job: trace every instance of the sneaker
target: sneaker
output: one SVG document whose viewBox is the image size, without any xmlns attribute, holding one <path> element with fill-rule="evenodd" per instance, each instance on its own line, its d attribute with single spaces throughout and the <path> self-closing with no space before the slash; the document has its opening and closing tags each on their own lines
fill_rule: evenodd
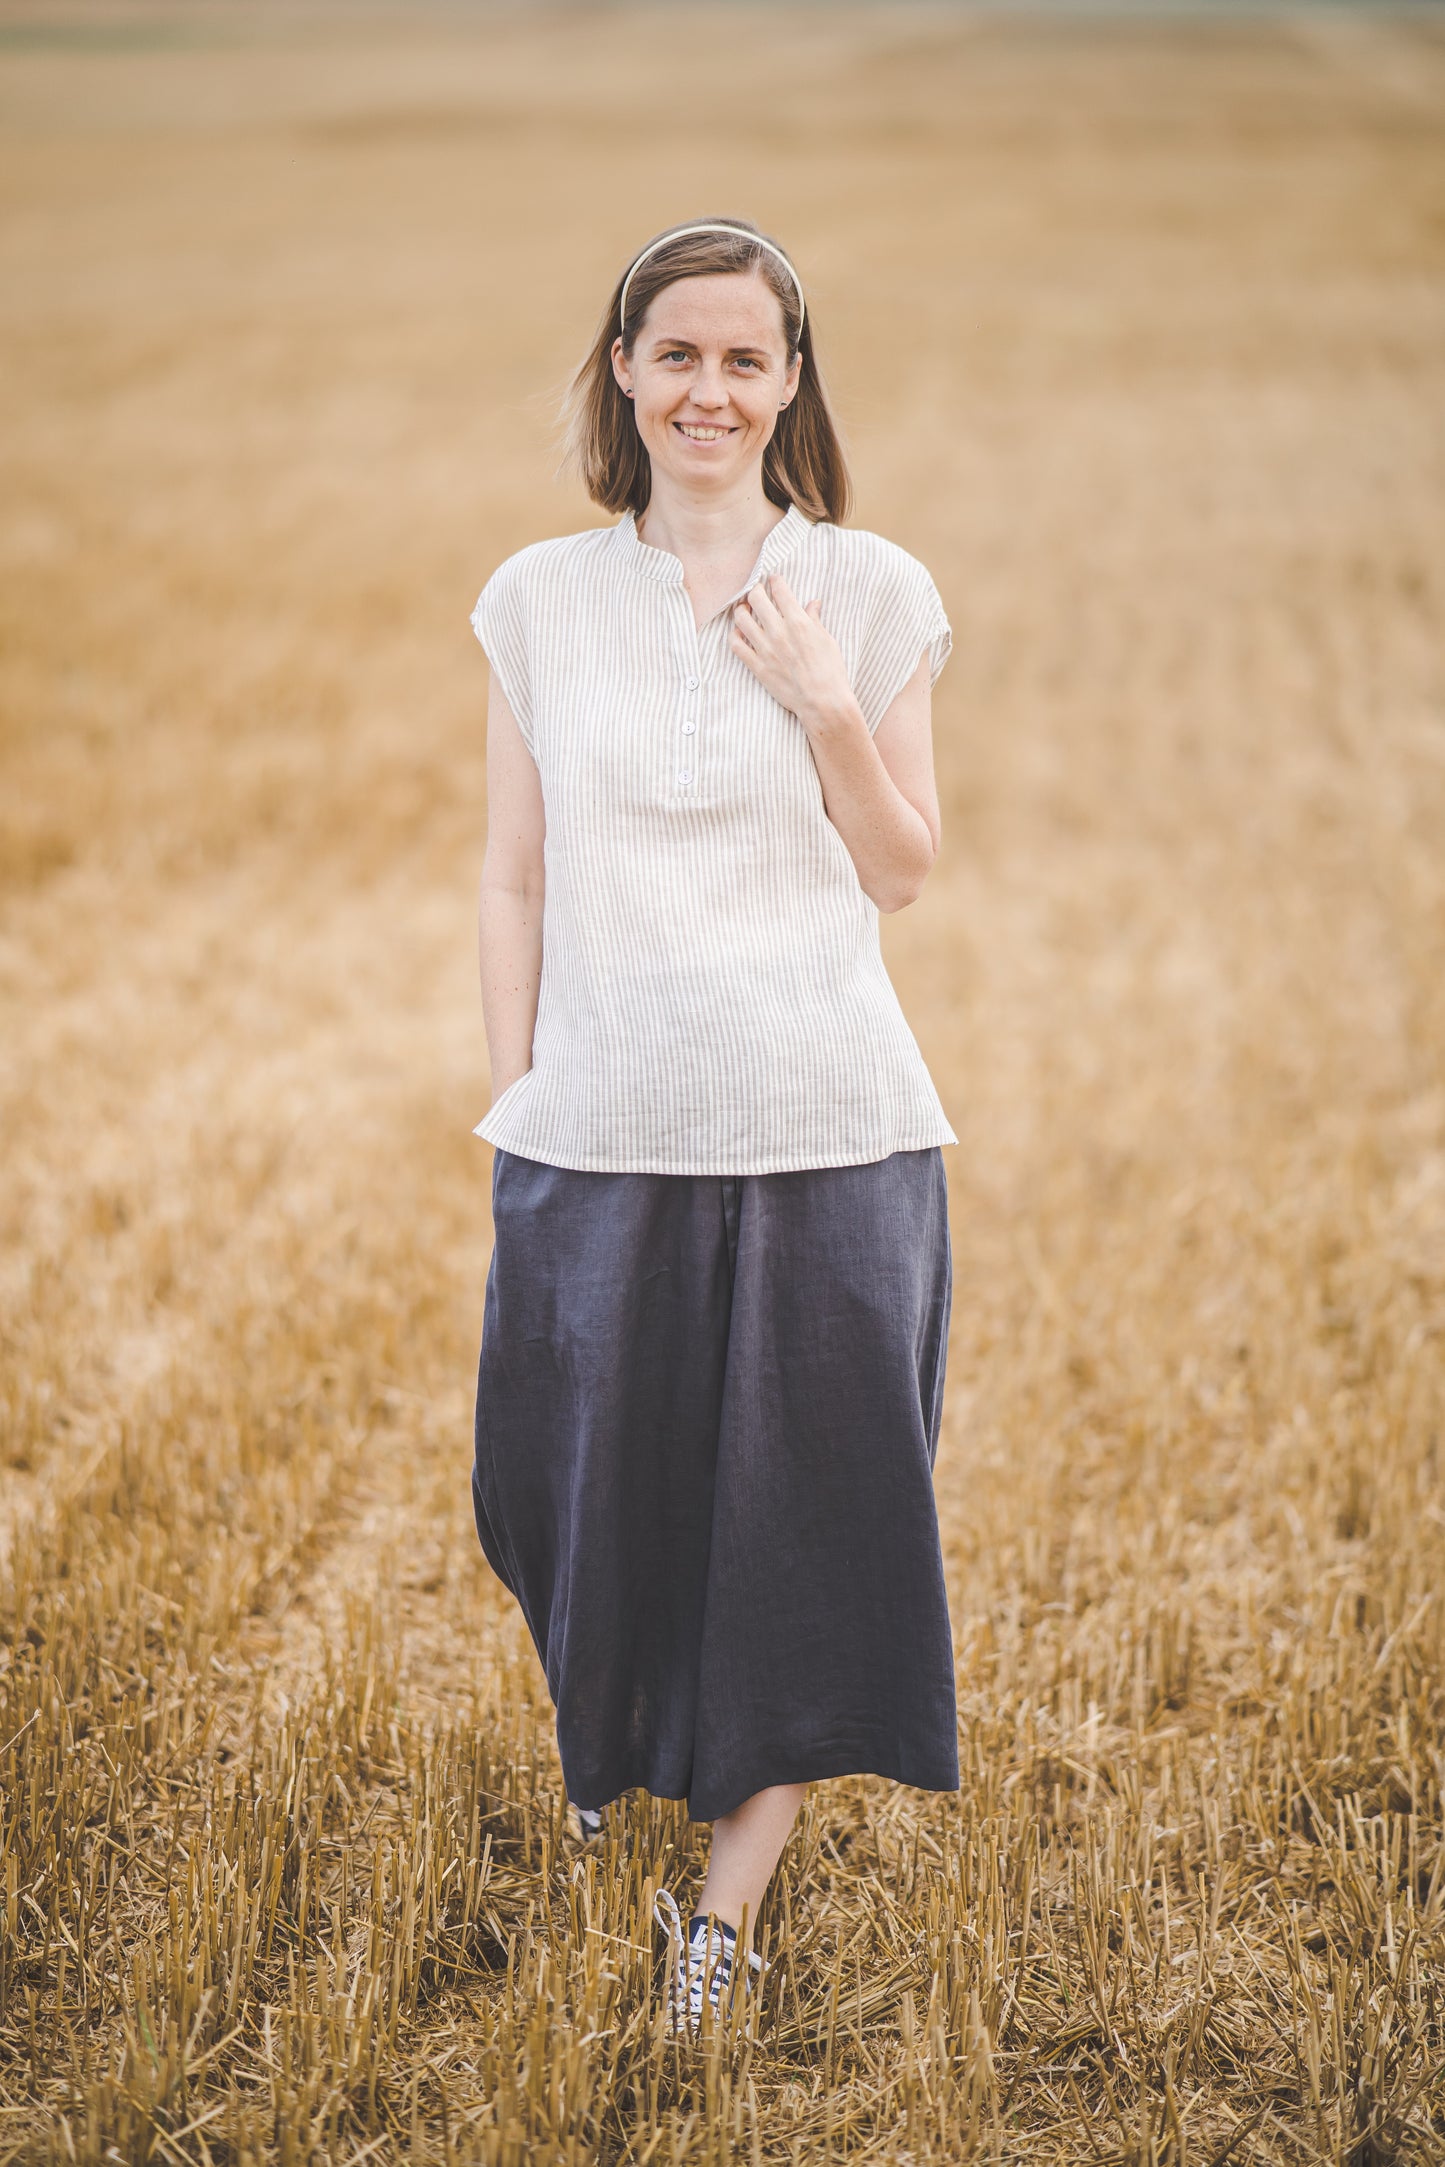
<svg viewBox="0 0 1445 2167">
<path fill-rule="evenodd" d="M 705 2001 L 717 2017 L 732 1984 L 736 1955 L 736 1930 L 715 1917 L 696 1914 L 684 1929 L 676 1899 L 664 1889 L 655 1898 L 654 1916 L 669 1934 L 669 1967 L 667 2002 L 669 2029 L 676 2036 L 697 2036 Z M 751 1997 L 762 1971 L 761 1957 L 749 1951 L 742 1991 Z"/>
<path fill-rule="evenodd" d="M 574 1803 L 572 1809 L 574 1824 L 580 1840 L 585 1843 L 603 1834 L 605 1827 L 604 1809 L 588 1809 Z"/>
</svg>

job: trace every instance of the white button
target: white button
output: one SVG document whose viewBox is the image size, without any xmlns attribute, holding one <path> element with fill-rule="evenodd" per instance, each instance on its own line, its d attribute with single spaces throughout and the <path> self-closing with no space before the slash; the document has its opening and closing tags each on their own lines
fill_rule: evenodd
<svg viewBox="0 0 1445 2167">
<path fill-rule="evenodd" d="M 689 675 L 686 680 L 687 689 L 692 690 L 698 689 L 700 681 L 698 677 L 694 675 Z"/>
<path fill-rule="evenodd" d="M 694 720 L 689 719 L 683 722 L 682 727 L 683 734 L 691 734 L 696 731 L 697 725 Z"/>
<path fill-rule="evenodd" d="M 685 787 L 691 782 L 691 771 L 685 769 L 678 772 L 678 780 L 679 784 Z"/>
</svg>

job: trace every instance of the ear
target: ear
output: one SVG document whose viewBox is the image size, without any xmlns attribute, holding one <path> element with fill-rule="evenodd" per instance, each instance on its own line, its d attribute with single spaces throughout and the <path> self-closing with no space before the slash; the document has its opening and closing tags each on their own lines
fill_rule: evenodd
<svg viewBox="0 0 1445 2167">
<path fill-rule="evenodd" d="M 611 365 L 615 380 L 626 395 L 631 396 L 633 391 L 633 383 L 632 372 L 624 354 L 622 341 L 620 334 L 613 342 L 610 352 Z"/>
</svg>

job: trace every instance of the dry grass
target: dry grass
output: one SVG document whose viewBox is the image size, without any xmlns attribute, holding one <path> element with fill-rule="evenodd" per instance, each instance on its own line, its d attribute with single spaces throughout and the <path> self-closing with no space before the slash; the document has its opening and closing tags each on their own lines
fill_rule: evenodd
<svg viewBox="0 0 1445 2167">
<path fill-rule="evenodd" d="M 1445 370 L 1445 40 L 1427 18 L 1060 26 L 897 10 L 386 20 L 89 17 L 72 33 L 0 22 L 5 350 L 3 554 L 3 1651 L 0 1655 L 0 2161 L 607 2161 L 1421 2163 L 1445 2159 L 1444 1543 L 1445 877 Z M 763 2034 L 682 2055 L 660 2044 L 648 1884 L 694 1874 L 700 1847 L 677 1807 L 639 1802 L 606 1857 L 579 1856 L 566 1829 L 545 1695 L 515 1612 L 484 1571 L 468 1515 L 470 1389 L 487 1251 L 484 1069 L 470 919 L 484 826 L 480 662 L 465 613 L 502 553 L 590 516 L 551 476 L 549 402 L 626 247 L 669 216 L 754 210 L 797 248 L 855 451 L 863 523 L 897 536 L 935 569 L 958 636 L 937 706 L 947 854 L 921 904 L 885 930 L 897 982 L 962 1138 L 949 1157 L 958 1281 L 940 1490 L 958 1646 L 965 1780 L 955 1799 L 854 1780 L 815 1790 L 775 1886 Z"/>
</svg>

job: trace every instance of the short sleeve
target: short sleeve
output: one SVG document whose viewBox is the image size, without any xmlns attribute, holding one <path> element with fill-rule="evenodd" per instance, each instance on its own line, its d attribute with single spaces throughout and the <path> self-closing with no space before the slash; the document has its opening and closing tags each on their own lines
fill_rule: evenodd
<svg viewBox="0 0 1445 2167">
<path fill-rule="evenodd" d="M 525 601 L 517 557 L 506 559 L 486 583 L 471 614 L 470 623 L 495 672 L 528 751 L 535 756 Z"/>
<path fill-rule="evenodd" d="M 871 736 L 876 730 L 893 700 L 911 679 L 925 650 L 928 654 L 930 687 L 936 683 L 951 650 L 952 633 L 942 600 L 928 571 L 917 559 L 900 549 L 891 549 L 861 645 L 853 687 Z"/>
</svg>

